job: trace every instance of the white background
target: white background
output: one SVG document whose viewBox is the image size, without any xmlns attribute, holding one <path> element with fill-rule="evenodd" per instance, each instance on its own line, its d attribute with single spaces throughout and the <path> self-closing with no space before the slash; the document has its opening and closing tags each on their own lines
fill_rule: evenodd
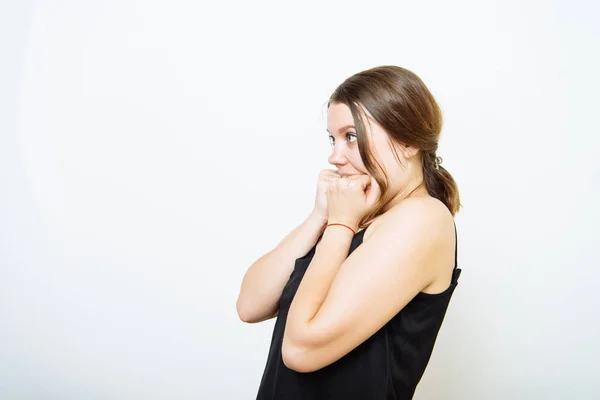
<svg viewBox="0 0 600 400">
<path fill-rule="evenodd" d="M 329 166 L 325 103 L 336 86 L 353 73 L 379 65 L 396 64 L 414 71 L 425 81 L 443 109 L 445 121 L 439 153 L 458 183 L 464 207 L 457 217 L 461 279 L 415 399 L 599 399 L 600 324 L 598 227 L 600 223 L 598 96 L 600 88 L 598 5 L 591 1 L 535 1 L 303 2 L 47 1 L 0 1 L 0 399 L 253 399 L 265 364 L 274 320 L 254 325 L 240 323 L 234 307 L 244 271 L 306 217 L 313 206 L 318 171 Z"/>
</svg>

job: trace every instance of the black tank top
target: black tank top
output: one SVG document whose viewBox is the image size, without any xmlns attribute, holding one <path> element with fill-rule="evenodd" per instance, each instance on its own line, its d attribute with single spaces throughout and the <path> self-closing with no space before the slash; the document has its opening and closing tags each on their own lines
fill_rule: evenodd
<svg viewBox="0 0 600 400">
<path fill-rule="evenodd" d="M 438 332 L 442 324 L 450 299 L 457 284 L 461 269 L 457 268 L 457 244 L 455 248 L 454 268 L 450 285 L 445 291 L 436 294 L 418 293 L 407 305 L 379 330 L 363 343 L 335 362 L 319 370 L 308 373 L 299 373 L 286 367 L 282 359 L 281 350 L 284 330 L 290 305 L 316 249 L 316 243 L 306 255 L 296 260 L 294 269 L 282 293 L 279 305 L 279 313 L 275 324 L 266 365 L 258 391 L 257 400 L 338 400 L 364 399 L 372 400 L 411 399 L 429 361 Z M 365 228 L 354 235 L 348 254 L 352 253 L 362 242 Z"/>
</svg>

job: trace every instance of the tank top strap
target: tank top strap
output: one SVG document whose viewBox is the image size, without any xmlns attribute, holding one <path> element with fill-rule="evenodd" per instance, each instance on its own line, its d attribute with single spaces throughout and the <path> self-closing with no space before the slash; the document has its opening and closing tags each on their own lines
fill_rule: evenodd
<svg viewBox="0 0 600 400">
<path fill-rule="evenodd" d="M 461 273 L 461 269 L 459 268 L 458 267 L 458 260 L 457 255 L 458 241 L 456 223 L 454 223 L 455 233 L 455 247 L 454 266 L 452 278 L 452 281 L 455 285 L 458 281 L 458 279 Z"/>
</svg>

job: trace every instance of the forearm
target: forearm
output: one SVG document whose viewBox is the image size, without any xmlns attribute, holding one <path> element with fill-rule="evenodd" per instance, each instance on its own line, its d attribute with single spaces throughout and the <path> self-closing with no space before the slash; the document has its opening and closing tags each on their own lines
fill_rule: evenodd
<svg viewBox="0 0 600 400">
<path fill-rule="evenodd" d="M 314 256 L 302 280 L 290 307 L 286 328 L 288 339 L 296 343 L 306 343 L 317 339 L 324 332 L 317 331 L 312 323 L 325 299 L 333 281 L 340 267 L 348 255 L 353 235 L 352 231 L 342 226 L 333 226 L 326 229 L 321 240 L 318 245 Z"/>
<path fill-rule="evenodd" d="M 316 215 L 311 213 L 303 222 L 281 240 L 273 251 L 292 256 L 294 260 L 305 255 L 310 251 L 324 231 L 327 223 L 327 221 Z"/>
<path fill-rule="evenodd" d="M 242 319 L 248 322 L 257 322 L 274 313 L 282 291 L 294 267 L 295 260 L 307 254 L 315 244 L 325 228 L 326 222 L 316 215 L 310 214 L 304 221 L 285 236 L 277 246 L 254 262 L 248 269 L 243 278 L 237 303 L 238 313 Z"/>
</svg>

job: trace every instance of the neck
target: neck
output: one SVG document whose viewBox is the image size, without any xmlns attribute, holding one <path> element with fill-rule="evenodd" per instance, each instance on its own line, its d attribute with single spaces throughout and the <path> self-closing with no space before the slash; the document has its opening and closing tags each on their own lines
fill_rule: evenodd
<svg viewBox="0 0 600 400">
<path fill-rule="evenodd" d="M 427 191 L 422 175 L 420 175 L 414 179 L 410 180 L 407 186 L 399 193 L 390 200 L 383 209 L 383 213 L 399 203 L 407 198 L 411 197 L 428 196 L 429 194 Z"/>
</svg>

